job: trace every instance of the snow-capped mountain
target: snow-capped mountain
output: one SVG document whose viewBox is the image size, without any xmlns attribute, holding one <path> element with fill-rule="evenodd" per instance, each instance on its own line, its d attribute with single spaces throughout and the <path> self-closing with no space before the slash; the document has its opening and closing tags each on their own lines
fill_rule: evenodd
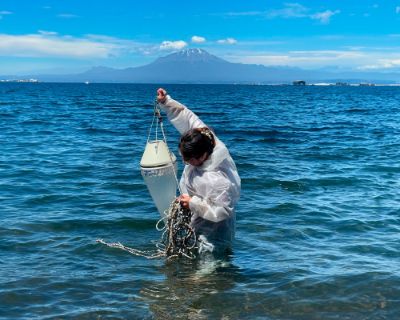
<svg viewBox="0 0 400 320">
<path fill-rule="evenodd" d="M 256 83 L 290 83 L 295 80 L 330 82 L 340 81 L 361 82 L 388 81 L 393 82 L 400 81 L 400 73 L 372 73 L 358 72 L 336 73 L 325 71 L 314 71 L 288 67 L 268 67 L 261 65 L 250 64 L 232 63 L 213 55 L 202 49 L 186 49 L 157 59 L 153 63 L 138 67 L 122 69 L 116 69 L 105 67 L 95 67 L 81 74 L 69 75 L 34 75 L 28 77 L 34 77 L 42 81 L 88 82 L 143 83 Z"/>
</svg>

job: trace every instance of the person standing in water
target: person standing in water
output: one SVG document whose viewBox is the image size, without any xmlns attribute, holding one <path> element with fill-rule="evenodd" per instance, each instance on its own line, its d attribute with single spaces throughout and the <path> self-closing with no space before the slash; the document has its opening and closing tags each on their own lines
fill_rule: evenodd
<svg viewBox="0 0 400 320">
<path fill-rule="evenodd" d="M 164 89 L 160 88 L 157 92 L 157 100 L 171 122 L 181 135 L 179 146 L 179 150 L 183 158 L 185 165 L 180 182 L 180 187 L 183 194 L 178 197 L 183 208 L 188 208 L 192 211 L 191 225 L 194 229 L 198 237 L 199 253 L 207 252 L 222 253 L 230 249 L 234 238 L 236 217 L 235 208 L 240 196 L 241 183 L 236 166 L 227 148 L 203 122 L 187 107 L 171 98 Z"/>
</svg>

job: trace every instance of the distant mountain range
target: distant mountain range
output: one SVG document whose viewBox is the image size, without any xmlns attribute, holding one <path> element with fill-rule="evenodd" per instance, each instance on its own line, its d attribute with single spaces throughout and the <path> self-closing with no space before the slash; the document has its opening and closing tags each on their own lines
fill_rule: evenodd
<svg viewBox="0 0 400 320">
<path fill-rule="evenodd" d="M 295 80 L 303 80 L 309 82 L 338 82 L 359 83 L 363 82 L 386 83 L 400 83 L 400 73 L 358 72 L 339 72 L 313 71 L 290 67 L 269 67 L 261 65 L 250 64 L 232 63 L 213 55 L 202 49 L 186 49 L 160 58 L 149 64 L 142 66 L 123 69 L 117 69 L 100 66 L 79 74 L 59 75 L 28 75 L 24 77 L 14 77 L 15 79 L 34 78 L 44 82 L 75 82 L 130 83 L 248 83 L 272 84 L 289 83 Z"/>
</svg>

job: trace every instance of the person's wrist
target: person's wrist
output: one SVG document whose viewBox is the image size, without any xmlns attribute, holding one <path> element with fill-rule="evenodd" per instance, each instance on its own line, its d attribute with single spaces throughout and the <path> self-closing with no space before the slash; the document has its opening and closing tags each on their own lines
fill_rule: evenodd
<svg viewBox="0 0 400 320">
<path fill-rule="evenodd" d="M 171 99 L 170 95 L 167 94 L 167 96 L 166 94 L 162 102 L 159 103 L 166 104 L 167 103 L 169 99 Z"/>
</svg>

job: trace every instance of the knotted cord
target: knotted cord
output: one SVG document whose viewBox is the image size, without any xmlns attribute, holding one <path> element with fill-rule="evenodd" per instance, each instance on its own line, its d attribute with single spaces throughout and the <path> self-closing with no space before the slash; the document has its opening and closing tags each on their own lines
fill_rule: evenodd
<svg viewBox="0 0 400 320">
<path fill-rule="evenodd" d="M 157 230 L 164 231 L 161 238 L 161 242 L 158 247 L 161 250 L 165 252 L 168 259 L 170 259 L 183 256 L 190 259 L 194 259 L 196 257 L 195 253 L 196 245 L 196 234 L 194 230 L 190 225 L 190 221 L 192 216 L 190 209 L 182 207 L 178 199 L 172 202 L 165 218 L 160 219 L 156 226 Z M 161 229 L 159 226 L 162 221 L 164 225 Z"/>
<path fill-rule="evenodd" d="M 156 229 L 163 232 L 161 238 L 160 242 L 156 244 L 156 250 L 151 250 L 145 251 L 125 246 L 119 242 L 115 243 L 108 243 L 101 239 L 96 240 L 97 243 L 100 243 L 109 247 L 116 248 L 126 251 L 133 255 L 145 257 L 151 259 L 165 257 L 169 260 L 176 258 L 185 257 L 189 259 L 195 259 L 197 247 L 196 244 L 197 238 L 194 229 L 190 226 L 190 222 L 192 214 L 190 210 L 182 207 L 180 204 L 179 200 L 174 200 L 171 204 L 169 208 L 165 213 L 165 217 L 163 217 L 156 223 Z"/>
</svg>

